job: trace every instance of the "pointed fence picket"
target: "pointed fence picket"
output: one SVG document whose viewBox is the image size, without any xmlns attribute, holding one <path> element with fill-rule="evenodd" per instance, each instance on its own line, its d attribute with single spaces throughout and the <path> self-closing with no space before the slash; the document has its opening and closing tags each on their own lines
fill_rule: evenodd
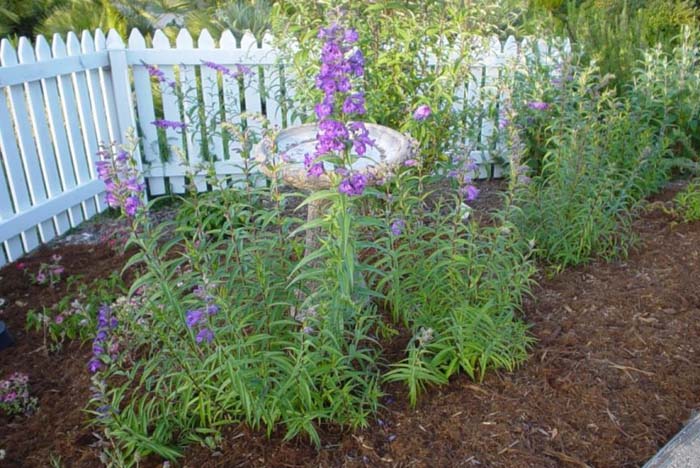
<svg viewBox="0 0 700 468">
<path fill-rule="evenodd" d="M 135 130 L 140 142 L 135 152 L 150 194 L 183 193 L 189 183 L 199 191 L 211 190 L 201 172 L 192 174 L 192 168 L 209 162 L 220 181 L 238 172 L 246 157 L 240 131 L 225 130 L 224 122 L 256 132 L 262 129 L 260 114 L 279 129 L 302 123 L 294 107 L 295 87 L 299 85 L 291 68 L 282 65 L 271 35 L 265 34 L 260 42 L 247 32 L 238 41 L 229 30 L 216 39 L 205 29 L 195 39 L 183 28 L 173 44 L 162 31 L 156 31 L 150 42 L 136 29 L 128 36 L 128 46 L 114 30 L 106 36 L 99 28 L 93 33 L 54 35 L 50 44 L 42 35 L 33 43 L 21 37 L 16 49 L 5 39 L 0 44 L 0 244 L 0 267 L 106 209 L 103 197 L 104 184 L 97 180 L 95 166 L 98 151 L 102 145 L 124 144 L 130 128 Z M 497 85 L 506 63 L 529 58 L 551 65 L 559 62 L 570 50 L 568 43 L 556 47 L 542 40 L 517 41 L 511 36 L 504 43 L 495 38 L 473 42 L 476 58 L 471 68 L 472 77 L 456 89 L 454 110 L 460 110 L 467 106 L 480 110 L 471 121 L 463 123 L 471 130 L 463 145 L 479 166 L 479 177 L 501 176 L 500 167 L 493 165 L 492 155 L 504 151 L 503 142 L 494 140 L 504 97 Z M 157 118 L 186 123 L 186 130 L 158 129 L 152 124 Z"/>
</svg>

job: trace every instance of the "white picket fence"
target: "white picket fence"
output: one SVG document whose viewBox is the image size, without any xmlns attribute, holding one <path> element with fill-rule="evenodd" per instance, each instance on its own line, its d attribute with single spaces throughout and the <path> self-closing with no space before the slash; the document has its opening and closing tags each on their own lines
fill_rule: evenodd
<svg viewBox="0 0 700 468">
<path fill-rule="evenodd" d="M 105 209 L 103 195 L 104 185 L 96 178 L 95 163 L 99 145 L 111 142 L 123 143 L 129 129 L 138 128 L 143 173 L 151 195 L 185 191 L 186 168 L 171 155 L 170 146 L 179 146 L 189 165 L 196 165 L 204 155 L 214 163 L 217 175 L 233 174 L 240 163 L 240 143 L 216 131 L 222 121 L 237 122 L 240 110 L 263 114 L 274 124 L 284 127 L 298 123 L 290 106 L 294 95 L 289 73 L 278 64 L 278 54 L 269 35 L 259 45 L 251 34 L 245 34 L 239 44 L 231 32 L 224 32 L 217 42 L 205 29 L 195 41 L 185 29 L 179 32 L 174 47 L 161 31 L 156 32 L 149 48 L 139 31 L 132 31 L 127 46 L 114 30 L 107 37 L 98 29 L 94 34 L 54 36 L 51 45 L 40 35 L 33 44 L 21 37 L 16 50 L 6 39 L 0 45 L 0 88 L 5 96 L 0 101 L 0 266 L 53 239 Z M 466 102 L 486 106 L 485 94 L 493 92 L 492 86 L 505 62 L 519 55 L 522 50 L 537 50 L 540 55 L 559 56 L 543 41 L 518 43 L 511 37 L 503 44 L 496 38 L 492 39 L 474 67 L 475 82 L 465 84 L 462 93 L 469 98 Z M 203 62 L 212 62 L 234 68 L 239 64 L 250 67 L 253 73 L 246 77 L 245 86 L 237 79 L 221 75 Z M 151 122 L 157 119 L 187 122 L 189 128 L 184 132 L 158 130 Z M 147 65 L 154 66 L 163 72 L 167 81 L 154 86 Z M 483 121 L 480 128 L 480 138 L 486 141 L 494 131 L 495 121 Z M 194 178 L 198 190 L 208 190 L 203 177 Z M 475 156 L 483 163 L 489 163 L 488 154 L 481 152 Z M 209 142 L 199 137 L 204 132 L 213 136 Z M 192 111 L 183 102 L 196 102 Z M 255 127 L 260 124 L 249 118 L 248 125 Z M 197 129 L 197 135 L 186 134 L 192 129 Z"/>
</svg>

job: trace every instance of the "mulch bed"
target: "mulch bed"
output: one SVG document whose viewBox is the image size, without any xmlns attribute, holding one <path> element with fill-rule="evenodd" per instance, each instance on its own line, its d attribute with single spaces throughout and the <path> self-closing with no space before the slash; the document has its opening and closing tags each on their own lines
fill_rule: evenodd
<svg viewBox="0 0 700 468">
<path fill-rule="evenodd" d="M 202 447 L 190 447 L 181 463 L 193 467 L 276 466 L 364 466 L 615 467 L 640 466 L 671 438 L 700 406 L 700 284 L 700 223 L 678 224 L 658 209 L 642 214 L 635 226 L 640 242 L 627 259 L 611 263 L 600 262 L 562 272 L 554 278 L 541 278 L 523 311 L 537 341 L 530 358 L 518 371 L 489 373 L 480 385 L 461 375 L 446 386 L 429 390 L 412 410 L 400 385 L 387 387 L 383 410 L 368 429 L 351 432 L 332 427 L 322 428 L 323 446 L 318 450 L 302 439 L 284 443 L 279 433 L 269 438 L 241 427 L 228 427 L 220 447 L 214 452 Z M 68 346 L 60 354 L 48 356 L 42 349 L 42 335 L 23 332 L 26 310 L 55 303 L 65 291 L 32 285 L 12 264 L 0 271 L 0 295 L 9 301 L 0 314 L 13 331 L 19 345 L 0 353 L 0 377 L 19 370 L 29 374 L 32 391 L 40 400 L 40 410 L 29 418 L 0 419 L 0 448 L 7 452 L 0 466 L 19 467 L 47 466 L 52 455 L 66 467 L 99 467 L 99 453 L 82 409 L 89 396 L 89 380 L 86 365 L 90 353 L 89 344 Z M 56 252 L 63 256 L 67 274 L 81 274 L 87 277 L 107 276 L 126 261 L 103 246 L 63 246 L 41 250 L 24 261 L 34 270 Z M 669 189 L 658 197 L 667 201 L 676 189 Z M 150 460 L 147 466 L 158 466 L 160 461 Z"/>
</svg>

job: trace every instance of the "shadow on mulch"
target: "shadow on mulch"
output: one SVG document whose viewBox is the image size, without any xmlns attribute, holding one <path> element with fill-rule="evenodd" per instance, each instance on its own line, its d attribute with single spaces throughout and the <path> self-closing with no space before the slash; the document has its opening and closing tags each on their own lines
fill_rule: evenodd
<svg viewBox="0 0 700 468">
<path fill-rule="evenodd" d="M 566 271 L 551 279 L 542 279 L 523 310 L 537 340 L 529 360 L 514 373 L 490 373 L 481 385 L 460 376 L 444 387 L 430 389 L 420 400 L 417 408 L 410 409 L 401 386 L 387 386 L 384 409 L 368 429 L 351 432 L 332 427 L 322 428 L 323 446 L 318 450 L 303 440 L 283 442 L 280 433 L 269 438 L 241 427 L 228 427 L 220 447 L 214 452 L 202 447 L 190 447 L 181 464 L 191 467 L 276 466 L 354 466 L 625 467 L 640 466 L 683 426 L 684 421 L 700 406 L 700 285 L 700 223 L 675 225 L 670 217 L 657 210 L 642 215 L 635 225 L 640 241 L 627 259 L 611 263 L 599 262 Z M 0 315 L 14 331 L 19 345 L 0 354 L 0 376 L 19 370 L 29 374 L 33 392 L 40 398 L 40 412 L 26 419 L 0 419 L 0 447 L 8 451 L 2 466 L 47 466 L 50 455 L 60 456 L 65 467 L 98 467 L 98 450 L 89 445 L 96 440 L 85 426 L 86 416 L 81 411 L 89 395 L 86 365 L 90 346 L 71 345 L 59 355 L 47 356 L 41 349 L 41 335 L 21 332 L 27 309 L 58 300 L 63 292 L 33 286 L 11 265 L 0 271 L 0 295 L 10 302 Z M 83 274 L 87 277 L 105 276 L 121 266 L 125 259 L 113 256 L 108 248 L 66 247 L 42 251 L 26 260 L 34 269 L 54 252 L 63 255 L 68 274 Z M 668 200 L 676 187 L 660 195 L 659 200 Z"/>
</svg>

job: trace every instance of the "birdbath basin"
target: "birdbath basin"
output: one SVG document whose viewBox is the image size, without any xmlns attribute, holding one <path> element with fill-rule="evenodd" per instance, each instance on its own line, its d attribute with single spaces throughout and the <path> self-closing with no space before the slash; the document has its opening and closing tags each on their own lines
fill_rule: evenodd
<svg viewBox="0 0 700 468">
<path fill-rule="evenodd" d="M 268 136 L 253 148 L 253 156 L 260 165 L 261 171 L 268 177 L 275 177 L 270 162 L 285 160 L 278 172 L 284 184 L 298 189 L 311 192 L 330 188 L 331 182 L 327 174 L 323 174 L 317 177 L 308 175 L 304 163 L 305 154 L 314 154 L 317 141 L 318 128 L 316 124 L 306 124 L 285 129 L 278 133 L 274 142 Z M 389 179 L 395 168 L 414 155 L 416 144 L 415 140 L 393 129 L 380 125 L 367 123 L 365 126 L 374 145 L 368 147 L 365 155 L 360 156 L 356 154 L 350 170 L 367 175 L 369 184 L 379 180 Z M 308 204 L 307 220 L 311 221 L 319 216 L 323 209 L 324 200 L 317 200 Z M 314 234 L 307 231 L 306 244 L 307 255 L 314 247 Z M 335 170 L 328 162 L 324 162 L 326 172 Z"/>
<path fill-rule="evenodd" d="M 279 161 L 283 153 L 286 161 L 279 172 L 284 183 L 301 190 L 312 191 L 330 188 L 330 179 L 326 174 L 316 177 L 308 175 L 304 165 L 304 154 L 314 154 L 316 145 L 318 128 L 316 124 L 307 124 L 289 128 L 279 132 L 274 142 L 264 138 L 253 150 L 253 155 L 260 165 L 262 172 L 269 177 L 275 176 L 268 163 L 274 160 Z M 367 123 L 365 126 L 369 133 L 369 137 L 375 142 L 375 146 L 368 146 L 366 154 L 360 157 L 357 154 L 351 169 L 355 172 L 360 172 L 370 176 L 370 181 L 383 179 L 391 175 L 393 169 L 413 155 L 415 144 L 413 139 L 393 129 L 380 125 Z M 332 167 L 326 162 L 326 171 L 333 171 Z"/>
</svg>

